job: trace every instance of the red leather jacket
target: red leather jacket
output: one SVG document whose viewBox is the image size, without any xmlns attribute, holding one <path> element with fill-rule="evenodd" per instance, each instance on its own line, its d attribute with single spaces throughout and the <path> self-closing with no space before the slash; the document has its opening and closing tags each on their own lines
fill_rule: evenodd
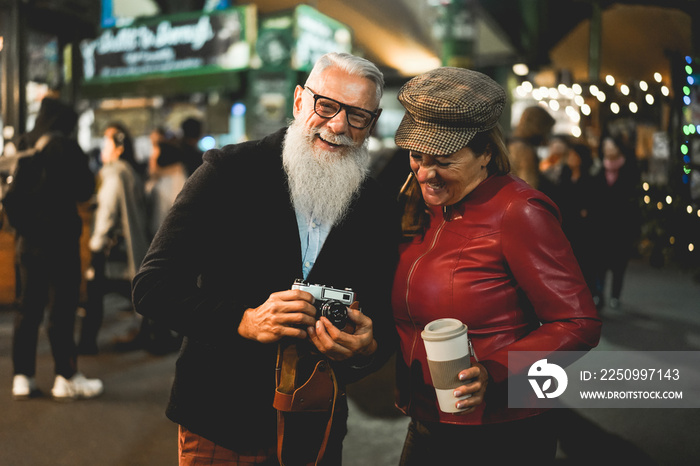
<svg viewBox="0 0 700 466">
<path fill-rule="evenodd" d="M 559 211 L 549 198 L 516 177 L 495 175 L 488 178 L 456 205 L 447 208 L 433 207 L 429 226 L 424 236 L 403 245 L 393 288 L 392 302 L 401 348 L 397 369 L 398 389 L 397 405 L 404 413 L 421 420 L 473 425 L 509 421 L 537 414 L 542 410 L 507 408 L 508 351 L 585 351 L 597 345 L 601 326 L 593 301 L 568 242 L 561 229 Z M 472 413 L 465 415 L 445 414 L 438 409 L 420 333 L 428 322 L 443 317 L 456 318 L 467 324 L 476 355 L 488 371 L 490 379 L 484 402 Z"/>
</svg>

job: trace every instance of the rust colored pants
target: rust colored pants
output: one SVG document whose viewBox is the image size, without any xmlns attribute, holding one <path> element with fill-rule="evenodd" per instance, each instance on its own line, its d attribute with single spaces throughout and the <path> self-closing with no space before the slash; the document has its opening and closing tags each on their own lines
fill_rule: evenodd
<svg viewBox="0 0 700 466">
<path fill-rule="evenodd" d="M 222 447 L 194 433 L 179 425 L 179 439 L 178 444 L 179 466 L 195 466 L 214 465 L 221 466 L 225 465 L 238 466 L 250 466 L 254 465 L 275 466 L 279 465 L 277 458 L 275 446 L 257 451 L 239 453 Z"/>
</svg>

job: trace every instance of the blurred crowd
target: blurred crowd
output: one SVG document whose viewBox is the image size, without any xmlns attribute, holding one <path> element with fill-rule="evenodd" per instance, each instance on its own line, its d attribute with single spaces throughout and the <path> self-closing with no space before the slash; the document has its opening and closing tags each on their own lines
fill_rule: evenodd
<svg viewBox="0 0 700 466">
<path fill-rule="evenodd" d="M 32 130 L 6 144 L 3 161 L 14 164 L 3 180 L 2 215 L 16 235 L 15 268 L 18 312 L 15 324 L 12 355 L 14 369 L 13 396 L 18 399 L 34 396 L 38 391 L 35 380 L 37 343 L 40 327 L 47 312 L 47 331 L 57 373 L 51 395 L 57 399 L 91 398 L 100 394 L 103 388 L 100 380 L 87 378 L 78 369 L 78 354 L 98 354 L 98 337 L 104 314 L 104 298 L 107 293 L 118 292 L 130 300 L 130 284 L 156 231 L 189 175 L 202 163 L 202 154 L 197 145 L 202 133 L 202 121 L 192 117 L 182 120 L 178 134 L 154 127 L 150 135 L 151 149 L 147 163 L 138 163 L 130 130 L 120 122 L 111 122 L 104 128 L 100 148 L 85 153 L 74 138 L 78 118 L 76 112 L 56 96 L 47 96 L 43 100 Z M 154 354 L 165 354 L 178 350 L 181 340 L 179 336 L 132 311 L 133 321 L 130 331 L 111 342 L 116 351 L 146 350 Z M 80 237 L 83 231 L 78 203 L 90 205 L 89 267 L 85 270 L 81 265 Z M 81 303 L 80 290 L 83 281 L 86 285 L 86 301 Z"/>
<path fill-rule="evenodd" d="M 509 151 L 514 173 L 550 197 L 559 207 L 562 217 L 562 227 L 571 244 L 576 257 L 599 309 L 607 303 L 611 308 L 619 308 L 626 267 L 634 252 L 640 236 L 642 219 L 639 205 L 641 177 L 632 142 L 627 134 L 603 133 L 596 147 L 592 147 L 587 141 L 564 134 L 551 133 L 556 121 L 542 106 L 533 106 L 525 109 L 509 141 Z M 609 295 L 607 295 L 606 278 L 610 280 Z"/>
</svg>

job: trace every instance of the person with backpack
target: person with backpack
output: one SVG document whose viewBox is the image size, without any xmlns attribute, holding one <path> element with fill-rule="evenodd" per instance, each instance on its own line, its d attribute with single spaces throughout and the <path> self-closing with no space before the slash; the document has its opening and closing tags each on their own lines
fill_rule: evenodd
<svg viewBox="0 0 700 466">
<path fill-rule="evenodd" d="M 87 157 L 71 134 L 76 127 L 77 115 L 72 108 L 56 99 L 47 97 L 43 99 L 34 128 L 19 138 L 16 144 L 19 151 L 42 147 L 33 154 L 19 159 L 13 180 L 3 200 L 8 222 L 16 230 L 20 288 L 18 312 L 14 327 L 12 353 L 14 375 L 12 391 L 14 399 L 24 399 L 39 394 L 35 379 L 38 336 L 45 309 L 48 304 L 48 323 L 47 330 L 55 366 L 55 380 L 51 393 L 54 399 L 63 400 L 94 397 L 102 393 L 103 385 L 100 379 L 88 379 L 78 371 L 76 343 L 73 336 L 81 285 L 80 241 L 82 223 L 76 203 L 88 200 L 96 189 L 94 175 L 89 169 Z M 37 145 L 37 141 L 43 137 L 45 144 Z"/>
</svg>

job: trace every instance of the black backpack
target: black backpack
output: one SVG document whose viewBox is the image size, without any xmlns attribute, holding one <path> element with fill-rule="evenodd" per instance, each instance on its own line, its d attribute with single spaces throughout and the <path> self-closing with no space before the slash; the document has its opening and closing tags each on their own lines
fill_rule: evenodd
<svg viewBox="0 0 700 466">
<path fill-rule="evenodd" d="M 0 157 L 0 197 L 2 205 L 0 216 L 0 227 L 4 226 L 2 221 L 6 218 L 11 227 L 23 236 L 32 236 L 46 228 L 46 222 L 47 216 L 45 212 L 48 206 L 46 201 L 51 194 L 47 192 L 45 155 L 43 151 L 53 137 L 52 133 L 41 136 L 33 148 L 12 155 Z"/>
</svg>

